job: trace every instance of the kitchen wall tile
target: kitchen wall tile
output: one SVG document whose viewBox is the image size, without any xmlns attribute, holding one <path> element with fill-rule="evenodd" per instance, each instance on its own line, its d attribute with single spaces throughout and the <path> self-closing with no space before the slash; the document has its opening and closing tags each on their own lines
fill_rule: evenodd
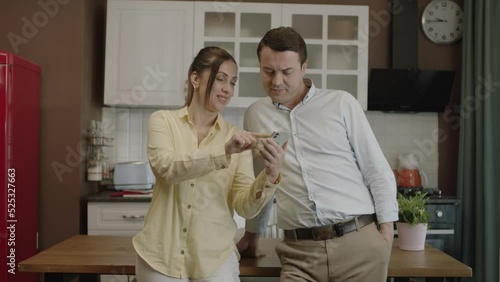
<svg viewBox="0 0 500 282">
<path fill-rule="evenodd" d="M 411 152 L 415 153 L 422 158 L 421 168 L 429 175 L 429 187 L 437 187 L 438 171 L 438 139 L 437 135 L 438 123 L 436 113 L 421 113 L 411 114 L 374 112 L 366 112 L 367 118 L 389 164 L 393 169 L 397 168 L 397 161 L 398 155 Z M 147 109 L 103 108 L 103 119 L 109 119 L 110 126 L 109 135 L 115 137 L 115 145 L 109 154 L 109 162 L 111 163 L 140 160 L 147 161 L 147 131 L 149 116 L 158 109 Z M 224 119 L 242 128 L 245 109 L 226 109 L 223 113 Z"/>
<path fill-rule="evenodd" d="M 147 131 L 149 120 L 150 115 L 158 109 L 143 109 L 142 112 L 142 125 L 143 127 L 142 138 L 144 146 L 141 150 L 142 154 L 142 159 L 140 160 L 147 161 L 148 161 L 147 154 L 147 149 L 148 133 Z"/>
<path fill-rule="evenodd" d="M 120 144 L 116 144 L 114 148 L 115 148 L 115 163 L 126 162 L 131 160 L 129 157 L 129 146 L 127 145 Z M 114 163 L 110 166 L 114 167 Z"/>
<path fill-rule="evenodd" d="M 422 185 L 424 185 L 424 187 L 437 188 L 438 186 L 438 174 L 436 173 L 427 173 L 428 183 L 426 187 L 425 184 L 422 179 Z"/>
<path fill-rule="evenodd" d="M 128 157 L 130 161 L 143 161 L 143 148 L 146 146 L 143 143 L 143 137 L 142 118 L 143 120 L 142 113 L 142 109 L 131 109 L 129 113 L 129 124 L 128 128 L 129 136 L 129 152 Z"/>
<path fill-rule="evenodd" d="M 390 135 L 389 133 L 384 136 L 386 136 L 385 145 L 384 147 L 389 148 L 400 148 L 400 143 L 401 145 L 400 139 L 400 135 L 398 134 L 391 133 Z"/>
<path fill-rule="evenodd" d="M 393 169 L 397 168 L 397 158 L 399 154 L 401 154 L 399 149 L 394 148 L 390 148 L 384 147 L 386 148 L 382 148 L 384 155 L 386 158 L 391 168 Z"/>
<path fill-rule="evenodd" d="M 394 114 L 387 114 L 386 119 L 385 126 L 385 130 L 387 134 L 400 134 L 399 122 L 396 115 Z"/>
<path fill-rule="evenodd" d="M 142 109 L 131 109 L 129 113 L 129 131 L 134 132 L 141 132 L 141 134 L 143 130 L 142 123 L 143 116 L 142 118 Z"/>
<path fill-rule="evenodd" d="M 113 138 L 113 147 L 103 147 L 104 154 L 109 164 L 115 164 L 115 150 L 114 146 L 117 142 L 116 135 L 116 120 L 115 122 L 116 116 L 114 108 L 106 108 L 103 108 L 102 113 L 103 132 L 105 136 L 109 138 Z"/>
<path fill-rule="evenodd" d="M 129 161 L 143 161 L 143 150 L 142 150 L 144 146 L 141 144 L 130 144 L 129 149 L 129 158 L 128 156 Z"/>
<path fill-rule="evenodd" d="M 222 114 L 225 120 L 230 123 L 236 125 L 238 125 L 238 114 L 237 109 L 226 109 Z"/>
<path fill-rule="evenodd" d="M 375 136 L 380 147 L 382 148 L 386 146 L 386 136 L 385 134 L 377 133 L 379 132 L 374 132 Z"/>
<path fill-rule="evenodd" d="M 243 121 L 245 109 L 226 109 L 223 113 L 224 118 L 230 123 L 234 124 L 235 125 L 240 128 L 243 128 Z"/>
</svg>

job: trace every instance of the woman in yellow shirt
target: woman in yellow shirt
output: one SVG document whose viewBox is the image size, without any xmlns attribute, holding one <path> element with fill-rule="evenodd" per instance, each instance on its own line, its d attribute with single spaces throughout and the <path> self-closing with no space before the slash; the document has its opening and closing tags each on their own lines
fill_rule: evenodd
<svg viewBox="0 0 500 282">
<path fill-rule="evenodd" d="M 232 97 L 237 79 L 237 66 L 233 57 L 223 49 L 216 47 L 206 47 L 197 54 L 189 69 L 189 87 L 185 106 L 177 111 L 162 110 L 154 112 L 150 117 L 148 132 L 148 158 L 156 179 L 153 196 L 143 230 L 132 239 L 138 255 L 136 273 L 138 282 L 172 282 L 203 281 L 226 282 L 239 281 L 239 257 L 234 240 L 237 228 L 233 218 L 234 210 L 243 218 L 253 218 L 271 198 L 280 180 L 280 169 L 285 152 L 277 143 L 256 133 L 246 132 L 226 122 L 220 112 L 224 110 Z M 266 168 L 255 177 L 252 162 L 252 147 Z"/>
</svg>

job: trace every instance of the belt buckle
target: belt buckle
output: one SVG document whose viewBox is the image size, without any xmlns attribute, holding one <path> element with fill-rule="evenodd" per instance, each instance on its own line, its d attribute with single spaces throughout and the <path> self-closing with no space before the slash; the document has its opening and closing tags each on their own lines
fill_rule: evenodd
<svg viewBox="0 0 500 282">
<path fill-rule="evenodd" d="M 335 232 L 338 237 L 342 237 L 344 234 L 344 225 L 340 223 L 336 224 L 334 224 L 334 228 Z"/>
</svg>

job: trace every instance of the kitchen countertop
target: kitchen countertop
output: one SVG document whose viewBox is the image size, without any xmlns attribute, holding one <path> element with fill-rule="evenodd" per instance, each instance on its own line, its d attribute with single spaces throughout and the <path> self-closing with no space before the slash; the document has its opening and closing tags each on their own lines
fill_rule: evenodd
<svg viewBox="0 0 500 282">
<path fill-rule="evenodd" d="M 85 198 L 87 202 L 151 202 L 151 197 L 124 197 L 120 196 L 116 197 L 110 195 L 114 192 L 118 192 L 120 191 L 112 190 L 105 190 L 91 195 L 89 195 Z"/>
<path fill-rule="evenodd" d="M 89 195 L 86 198 L 87 202 L 151 202 L 151 197 L 117 197 L 111 196 L 112 192 L 118 192 L 114 190 L 105 190 L 103 191 Z M 456 204 L 460 202 L 456 197 L 450 196 L 443 196 L 441 197 L 429 198 L 427 203 L 440 204 Z"/>
</svg>

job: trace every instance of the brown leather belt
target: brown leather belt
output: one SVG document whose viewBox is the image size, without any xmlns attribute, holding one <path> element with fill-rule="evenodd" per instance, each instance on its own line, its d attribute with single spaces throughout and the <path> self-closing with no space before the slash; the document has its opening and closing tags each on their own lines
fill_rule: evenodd
<svg viewBox="0 0 500 282">
<path fill-rule="evenodd" d="M 346 234 L 357 230 L 376 221 L 375 213 L 370 215 L 363 215 L 359 216 L 347 221 L 313 228 L 303 228 L 291 230 L 284 230 L 284 236 L 289 239 L 298 240 L 325 240 L 332 239 L 336 237 L 341 237 Z"/>
</svg>

